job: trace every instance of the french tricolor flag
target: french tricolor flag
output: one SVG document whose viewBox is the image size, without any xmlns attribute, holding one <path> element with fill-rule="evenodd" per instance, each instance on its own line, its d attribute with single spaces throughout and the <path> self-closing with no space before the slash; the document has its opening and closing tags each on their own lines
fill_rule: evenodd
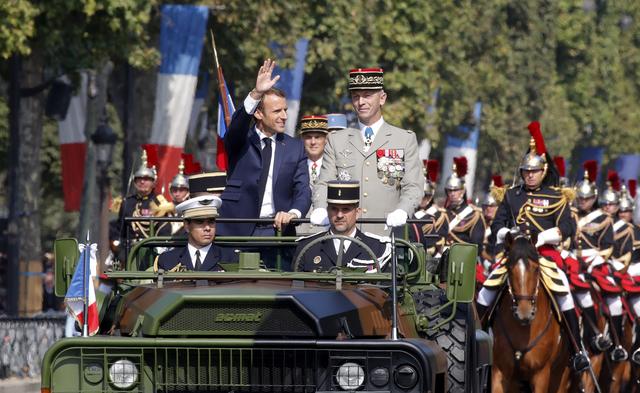
<svg viewBox="0 0 640 393">
<path fill-rule="evenodd" d="M 157 170 L 158 176 L 157 185 L 167 185 L 177 173 L 187 134 L 197 83 L 198 70 L 204 41 L 209 9 L 203 6 L 177 5 L 162 5 L 161 13 L 160 51 L 162 59 L 157 82 L 155 107 L 150 144 L 157 145 L 160 161 Z"/>
<path fill-rule="evenodd" d="M 58 123 L 61 158 L 64 202 L 64 210 L 68 212 L 80 210 L 82 196 L 86 153 L 87 149 L 87 141 L 85 135 L 85 128 L 87 109 L 87 74 L 83 71 L 80 75 L 80 85 L 77 94 L 71 98 L 70 103 L 65 119 Z M 64 79 L 69 82 L 68 78 L 65 75 Z"/>
<path fill-rule="evenodd" d="M 97 248 L 97 244 L 91 244 L 88 248 L 83 244 L 79 244 L 80 256 L 68 290 L 65 296 L 65 304 L 70 315 L 83 327 L 84 321 L 84 307 L 85 295 L 88 301 L 87 314 L 88 334 L 93 335 L 97 333 L 99 326 L 99 320 L 96 299 L 96 294 L 93 282 L 97 269 L 97 260 L 96 256 Z"/>
</svg>

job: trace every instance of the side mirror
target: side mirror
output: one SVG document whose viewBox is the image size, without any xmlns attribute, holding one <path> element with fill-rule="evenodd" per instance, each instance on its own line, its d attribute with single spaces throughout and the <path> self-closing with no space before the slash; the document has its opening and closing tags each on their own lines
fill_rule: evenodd
<svg viewBox="0 0 640 393">
<path fill-rule="evenodd" d="M 471 244 L 454 244 L 450 247 L 448 258 L 447 287 L 446 291 L 447 299 L 463 303 L 469 303 L 473 301 L 475 293 L 475 280 L 477 253 L 477 245 Z"/>
<path fill-rule="evenodd" d="M 75 238 L 65 238 L 61 239 L 56 239 L 54 245 L 55 265 L 55 296 L 64 297 L 67 292 L 68 288 L 73 276 L 80 254 L 79 255 L 78 243 Z"/>
</svg>

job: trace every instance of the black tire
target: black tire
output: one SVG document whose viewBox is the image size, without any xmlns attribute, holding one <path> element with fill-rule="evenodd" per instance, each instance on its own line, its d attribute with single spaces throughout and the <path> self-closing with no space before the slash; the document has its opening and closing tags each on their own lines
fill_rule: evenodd
<svg viewBox="0 0 640 393">
<path fill-rule="evenodd" d="M 436 331 L 428 331 L 424 338 L 435 341 L 446 352 L 448 362 L 447 373 L 448 385 L 446 393 L 468 393 L 476 391 L 476 375 L 473 337 L 475 337 L 473 311 L 469 304 L 461 304 L 456 307 L 456 314 L 453 320 Z M 413 293 L 417 313 L 428 318 L 430 327 L 434 326 L 451 315 L 451 307 L 445 308 L 440 314 L 432 315 L 434 310 L 447 301 L 444 291 L 440 289 Z"/>
</svg>

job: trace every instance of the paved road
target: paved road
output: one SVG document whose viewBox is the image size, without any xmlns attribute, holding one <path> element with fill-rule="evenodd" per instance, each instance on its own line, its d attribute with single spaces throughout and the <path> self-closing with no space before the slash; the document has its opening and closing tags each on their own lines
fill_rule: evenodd
<svg viewBox="0 0 640 393">
<path fill-rule="evenodd" d="M 0 380 L 0 393 L 40 393 L 40 378 L 27 378 L 23 379 L 15 378 L 8 378 L 10 379 Z"/>
</svg>

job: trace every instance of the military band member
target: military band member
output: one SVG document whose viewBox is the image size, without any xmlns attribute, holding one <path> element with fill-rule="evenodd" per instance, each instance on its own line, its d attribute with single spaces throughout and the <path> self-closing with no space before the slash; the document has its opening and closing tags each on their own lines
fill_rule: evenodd
<svg viewBox="0 0 640 393">
<path fill-rule="evenodd" d="M 438 160 L 429 160 L 425 163 L 426 171 L 426 175 L 424 190 L 424 194 L 418 210 L 414 213 L 414 217 L 418 219 L 431 219 L 431 222 L 423 224 L 421 228 L 423 236 L 425 249 L 429 255 L 434 256 L 442 252 L 448 232 L 447 214 L 445 209 L 440 208 L 434 201 L 434 197 L 440 166 Z"/>
<path fill-rule="evenodd" d="M 326 115 L 328 123 L 327 126 L 329 133 L 347 128 L 347 120 L 346 115 L 339 113 L 332 113 Z"/>
<path fill-rule="evenodd" d="M 378 262 L 383 269 L 389 259 L 391 250 L 387 239 L 360 231 L 356 226 L 356 221 L 362 211 L 359 205 L 359 183 L 354 181 L 328 181 L 327 186 L 328 213 L 330 222 L 330 230 L 298 239 L 299 243 L 296 249 L 293 260 L 296 261 L 303 248 L 313 240 L 329 235 L 341 235 L 359 239 L 365 243 L 378 257 Z M 302 257 L 300 265 L 302 271 L 323 272 L 329 271 L 336 266 L 339 252 L 340 240 L 336 239 L 328 239 L 311 247 Z M 357 244 L 349 241 L 343 241 L 342 264 L 349 267 L 371 270 L 375 269 L 375 264 L 365 250 Z"/>
<path fill-rule="evenodd" d="M 119 230 L 113 234 L 119 236 L 121 245 L 125 243 L 128 228 L 129 234 L 129 239 L 135 242 L 151 235 L 150 223 L 147 221 L 137 221 L 127 224 L 124 219 L 126 217 L 161 217 L 169 215 L 174 210 L 174 205 L 165 199 L 164 196 L 155 192 L 156 174 L 155 167 L 149 167 L 147 160 L 147 153 L 145 149 L 142 155 L 142 164 L 134 174 L 134 185 L 136 192 L 124 199 L 119 209 L 118 216 Z M 170 235 L 170 226 L 164 223 L 154 225 L 155 235 Z"/>
<path fill-rule="evenodd" d="M 184 247 L 178 247 L 163 253 L 156 260 L 154 270 L 162 269 L 170 271 L 190 270 L 199 271 L 223 271 L 218 262 L 237 262 L 235 254 L 229 250 L 221 248 L 214 244 L 214 240 L 216 232 L 216 218 L 218 214 L 218 210 L 222 202 L 218 196 L 210 194 L 197 196 L 187 200 L 176 207 L 177 212 L 184 218 L 183 224 L 188 237 L 188 244 Z"/>
<path fill-rule="evenodd" d="M 348 128 L 330 133 L 327 139 L 321 174 L 313 196 L 313 204 L 315 208 L 310 218 L 313 224 L 324 225 L 328 224 L 327 205 L 327 182 L 331 180 L 351 180 L 360 182 L 361 190 L 360 198 L 363 217 L 379 218 L 386 216 L 387 226 L 396 227 L 404 225 L 409 215 L 414 213 L 423 195 L 424 181 L 422 166 L 418 154 L 418 146 L 416 136 L 412 131 L 403 130 L 386 123 L 382 115 L 382 108 L 388 96 L 383 89 L 383 70 L 379 68 L 351 70 L 349 76 L 349 87 L 353 106 L 358 118 L 358 129 Z M 384 225 L 366 225 L 367 230 L 380 234 L 385 234 Z"/>
<path fill-rule="evenodd" d="M 329 133 L 327 126 L 328 124 L 326 116 L 313 115 L 311 116 L 304 116 L 301 120 L 299 134 L 304 143 L 305 152 L 307 156 L 307 164 L 309 171 L 310 187 L 312 192 L 319 177 L 320 173 L 327 134 Z M 326 227 L 317 226 L 312 224 L 301 224 L 296 227 L 297 234 L 300 235 L 315 233 L 326 230 Z M 308 218 L 313 209 L 313 205 L 306 217 Z"/>
<path fill-rule="evenodd" d="M 537 238 L 536 246 L 541 257 L 539 261 L 544 285 L 553 293 L 569 329 L 568 333 L 579 343 L 580 331 L 577 316 L 566 276 L 557 266 L 563 262 L 556 247 L 564 238 L 572 236 L 575 232 L 570 215 L 569 201 L 556 186 L 558 180 L 553 163 L 546 150 L 538 122 L 534 122 L 529 125 L 531 138 L 529 151 L 524 156 L 519 169 L 523 183 L 506 191 L 505 196 L 500 204 L 491 228 L 497 244 L 502 244 L 507 233 L 513 227 L 518 227 L 520 232 Z M 478 294 L 477 304 L 480 315 L 484 315 L 495 299 L 498 290 L 506 281 L 506 269 L 503 258 L 500 264 L 494 268 Z M 575 352 L 571 360 L 572 369 L 581 372 L 588 368 L 589 360 L 579 346 L 570 349 Z"/>
</svg>

